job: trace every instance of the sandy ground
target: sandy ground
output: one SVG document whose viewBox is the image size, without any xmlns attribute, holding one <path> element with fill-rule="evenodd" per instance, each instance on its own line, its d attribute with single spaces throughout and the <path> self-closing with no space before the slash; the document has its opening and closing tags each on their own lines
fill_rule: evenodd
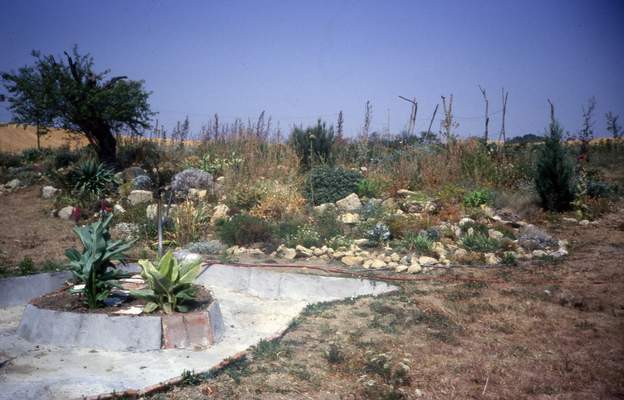
<svg viewBox="0 0 624 400">
<path fill-rule="evenodd" d="M 74 223 L 49 216 L 53 205 L 52 200 L 43 200 L 40 196 L 41 190 L 40 186 L 31 186 L 12 193 L 0 196 L 1 211 L 0 216 L 0 266 L 6 274 L 15 270 L 17 264 L 25 257 L 30 257 L 35 264 L 39 265 L 47 261 L 65 261 L 64 253 L 67 248 L 79 245 L 79 241 L 72 231 Z"/>
</svg>

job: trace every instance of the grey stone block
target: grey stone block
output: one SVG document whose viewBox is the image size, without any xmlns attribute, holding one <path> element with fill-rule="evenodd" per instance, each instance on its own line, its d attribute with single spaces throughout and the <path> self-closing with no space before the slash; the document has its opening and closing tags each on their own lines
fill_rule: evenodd
<svg viewBox="0 0 624 400">
<path fill-rule="evenodd" d="M 67 271 L 61 271 L 63 272 L 45 273 L 0 279 L 0 307 L 10 306 L 24 304 L 35 298 L 58 289 L 63 286 L 66 281 L 72 278 L 71 272 Z"/>
<path fill-rule="evenodd" d="M 41 344 L 49 344 L 64 347 L 82 347 L 115 351 L 134 351 L 157 350 L 161 348 L 162 329 L 161 324 L 161 318 L 156 316 L 112 316 L 101 314 L 76 313 L 42 309 L 29 304 L 24 311 L 17 333 L 21 337 L 32 343 Z"/>
</svg>

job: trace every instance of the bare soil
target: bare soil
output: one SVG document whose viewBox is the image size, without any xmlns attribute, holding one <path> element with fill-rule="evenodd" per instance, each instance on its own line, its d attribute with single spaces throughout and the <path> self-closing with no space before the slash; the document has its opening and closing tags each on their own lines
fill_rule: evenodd
<svg viewBox="0 0 624 400">
<path fill-rule="evenodd" d="M 61 289 L 32 300 L 31 303 L 37 307 L 59 311 L 82 313 L 98 313 L 112 315 L 121 308 L 126 308 L 132 306 L 142 306 L 146 304 L 145 300 L 132 297 L 128 297 L 124 302 L 118 305 L 98 308 L 94 309 L 89 309 L 85 301 L 84 296 L 70 293 L 70 286 Z M 194 285 L 197 295 L 196 301 L 188 302 L 189 311 L 196 311 L 206 309 L 212 301 L 211 293 L 202 286 Z M 165 315 L 161 309 L 149 315 Z"/>
<path fill-rule="evenodd" d="M 535 261 L 521 266 L 493 268 L 459 268 L 423 281 L 403 283 L 401 293 L 378 298 L 365 298 L 335 304 L 311 306 L 279 341 L 262 343 L 246 358 L 212 374 L 187 377 L 186 383 L 150 398 L 159 399 L 624 399 L 624 211 L 604 216 L 597 226 L 543 224 L 558 237 L 570 240 L 572 254 L 562 262 Z"/>
<path fill-rule="evenodd" d="M 17 264 L 26 257 L 30 257 L 38 268 L 47 261 L 64 262 L 65 258 L 64 253 L 67 248 L 79 246 L 80 242 L 72 231 L 75 222 L 61 220 L 49 215 L 53 205 L 53 200 L 45 200 L 40 197 L 41 186 L 31 186 L 0 196 L 0 268 L 4 274 L 18 273 Z"/>
</svg>

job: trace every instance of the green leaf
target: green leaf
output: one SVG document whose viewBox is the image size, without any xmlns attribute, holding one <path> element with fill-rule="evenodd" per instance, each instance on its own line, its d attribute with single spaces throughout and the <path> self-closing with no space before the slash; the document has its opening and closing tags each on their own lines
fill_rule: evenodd
<svg viewBox="0 0 624 400">
<path fill-rule="evenodd" d="M 153 302 L 148 302 L 144 307 L 143 312 L 146 313 L 151 313 L 158 309 L 159 307 L 159 305 L 157 303 Z"/>
<path fill-rule="evenodd" d="M 163 311 L 167 314 L 172 314 L 173 312 L 172 306 L 171 303 L 165 303 L 161 305 L 163 309 Z"/>
</svg>

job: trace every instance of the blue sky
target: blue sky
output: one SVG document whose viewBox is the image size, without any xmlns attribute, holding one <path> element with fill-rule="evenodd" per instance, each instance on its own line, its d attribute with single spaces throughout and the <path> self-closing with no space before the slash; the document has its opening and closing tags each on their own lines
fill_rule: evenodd
<svg viewBox="0 0 624 400">
<path fill-rule="evenodd" d="M 34 49 L 58 55 L 75 44 L 95 57 L 96 68 L 142 80 L 153 93 L 150 100 L 159 121 L 169 128 L 188 114 L 194 131 L 218 112 L 222 120 L 255 118 L 263 109 L 286 130 L 293 124 L 311 125 L 319 116 L 333 124 L 340 109 L 344 112 L 346 134 L 353 135 L 361 130 L 365 101 L 370 100 L 373 106 L 372 130 L 384 131 L 388 123 L 392 132 L 398 132 L 406 125 L 410 107 L 396 96 L 416 97 L 419 103 L 417 130 L 425 129 L 440 95 L 453 94 L 459 135 L 482 134 L 484 105 L 477 85 L 485 86 L 490 98 L 490 110 L 495 114 L 501 107 L 501 87 L 509 90 L 507 134 L 542 133 L 548 119 L 547 97 L 552 99 L 563 127 L 575 133 L 581 126 L 581 107 L 591 95 L 597 97 L 596 132 L 604 132 L 604 113 L 611 110 L 624 116 L 624 2 L 618 0 L 498 1 L 265 1 L 18 1 L 0 0 L 0 71 L 12 70 L 31 62 L 30 51 Z M 500 113 L 492 115 L 491 132 L 499 132 Z M 0 106 L 0 121 L 11 119 L 5 103 Z"/>
</svg>

